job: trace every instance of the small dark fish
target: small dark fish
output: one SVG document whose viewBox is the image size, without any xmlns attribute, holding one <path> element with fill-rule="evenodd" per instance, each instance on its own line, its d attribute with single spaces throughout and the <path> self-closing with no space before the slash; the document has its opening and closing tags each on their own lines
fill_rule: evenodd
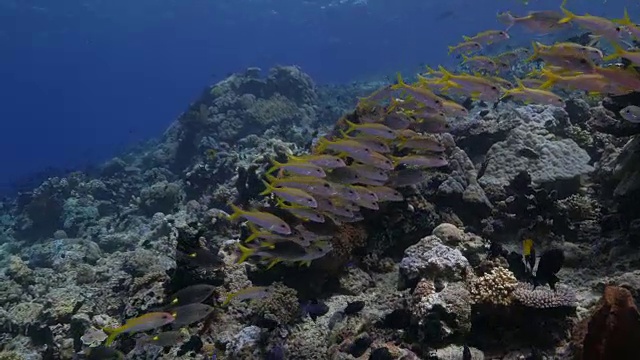
<svg viewBox="0 0 640 360">
<path fill-rule="evenodd" d="M 123 353 L 113 348 L 107 347 L 103 345 L 99 345 L 101 346 L 89 348 L 88 353 L 86 357 L 87 360 L 121 360 L 125 358 Z"/>
<path fill-rule="evenodd" d="M 138 344 L 143 345 L 153 345 L 161 347 L 174 346 L 182 343 L 189 339 L 190 336 L 188 334 L 181 331 L 168 331 L 153 335 L 146 335 L 142 337 L 138 340 Z"/>
<path fill-rule="evenodd" d="M 380 347 L 372 351 L 370 355 L 369 360 L 393 360 L 396 358 L 391 353 L 388 348 L 384 347 Z"/>
<path fill-rule="evenodd" d="M 342 311 L 336 311 L 331 317 L 328 322 L 328 326 L 331 331 L 338 323 L 339 323 L 343 321 L 345 317 L 346 317 L 344 312 Z"/>
<path fill-rule="evenodd" d="M 171 314 L 175 319 L 172 324 L 173 328 L 176 329 L 202 320 L 208 316 L 214 309 L 213 307 L 205 304 L 195 303 L 184 305 L 171 309 Z"/>
<path fill-rule="evenodd" d="M 207 284 L 197 284 L 195 285 L 189 286 L 178 291 L 170 297 L 168 307 L 171 307 L 179 305 L 185 305 L 193 303 L 200 303 L 209 298 L 215 289 L 215 287 L 211 285 Z"/>
<path fill-rule="evenodd" d="M 366 302 L 362 301 L 356 301 L 354 302 L 349 302 L 343 311 L 345 315 L 352 315 L 356 314 L 361 311 L 364 307 Z"/>
<path fill-rule="evenodd" d="M 215 253 L 203 248 L 199 248 L 188 253 L 177 251 L 178 258 L 186 262 L 190 262 L 196 265 L 206 267 L 215 267 L 219 266 L 223 264 L 223 262 L 219 256 Z"/>
<path fill-rule="evenodd" d="M 563 265 L 565 258 L 563 251 L 560 249 L 551 249 L 545 251 L 540 258 L 536 272 L 535 285 L 541 285 L 548 284 L 550 288 L 555 290 L 555 285 L 559 280 L 556 275 L 560 270 Z"/>
<path fill-rule="evenodd" d="M 308 301 L 306 304 L 302 305 L 303 316 L 304 315 L 308 314 L 314 322 L 319 316 L 323 316 L 328 312 L 329 308 L 324 302 L 316 300 L 312 301 Z"/>
<path fill-rule="evenodd" d="M 284 360 L 285 358 L 285 352 L 283 346 L 279 344 L 275 344 L 266 354 L 265 360 Z"/>
<path fill-rule="evenodd" d="M 389 177 L 387 184 L 392 187 L 403 187 L 418 184 L 426 180 L 426 175 L 422 170 L 418 169 L 407 168 L 407 169 L 398 170 L 393 172 Z"/>
<path fill-rule="evenodd" d="M 454 14 L 455 16 L 455 12 L 451 10 L 447 10 L 442 12 L 435 17 L 435 20 L 439 21 L 442 20 L 452 17 Z"/>
<path fill-rule="evenodd" d="M 462 360 L 472 360 L 472 357 L 470 348 L 465 344 L 463 348 Z"/>
</svg>

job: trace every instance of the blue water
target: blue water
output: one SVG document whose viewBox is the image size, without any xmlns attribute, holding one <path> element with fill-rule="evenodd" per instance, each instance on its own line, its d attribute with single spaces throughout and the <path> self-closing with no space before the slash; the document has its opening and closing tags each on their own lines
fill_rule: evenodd
<svg viewBox="0 0 640 360">
<path fill-rule="evenodd" d="M 0 0 L 0 189 L 7 189 L 10 182 L 21 176 L 48 167 L 74 168 L 97 163 L 142 140 L 159 136 L 179 113 L 210 83 L 252 65 L 266 69 L 277 64 L 298 64 L 319 83 L 337 83 L 371 79 L 399 71 L 416 71 L 420 64 L 453 64 L 445 48 L 460 41 L 460 36 L 500 27 L 495 18 L 496 11 L 509 9 L 519 16 L 530 10 L 557 9 L 561 1 L 534 0 L 527 6 L 516 0 L 370 0 L 366 3 L 313 0 L 94 0 L 88 1 Z M 602 16 L 621 17 L 623 7 L 628 6 L 633 18 L 640 10 L 637 1 L 609 0 L 572 0 L 567 6 L 578 13 L 588 12 Z M 527 44 L 532 38 L 525 34 L 516 34 L 513 41 Z"/>
</svg>

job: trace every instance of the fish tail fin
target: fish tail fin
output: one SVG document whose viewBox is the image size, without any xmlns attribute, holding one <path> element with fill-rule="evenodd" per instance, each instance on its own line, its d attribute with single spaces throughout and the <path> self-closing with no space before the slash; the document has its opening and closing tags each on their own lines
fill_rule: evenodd
<svg viewBox="0 0 640 360">
<path fill-rule="evenodd" d="M 116 337 L 120 334 L 120 331 L 116 328 L 108 327 L 106 327 L 102 329 L 104 332 L 108 334 L 108 336 L 105 343 L 105 346 L 109 347 L 114 341 Z"/>
<path fill-rule="evenodd" d="M 540 55 L 540 49 L 541 51 L 540 43 L 536 41 L 532 41 L 532 46 L 533 52 L 531 56 L 526 59 L 527 62 L 530 62 L 536 60 Z"/>
<path fill-rule="evenodd" d="M 565 16 L 565 17 L 558 21 L 558 24 L 561 24 L 568 23 L 577 17 L 576 16 L 576 15 L 568 10 L 567 10 L 565 6 L 566 6 L 567 0 L 563 0 L 563 1 L 560 7 L 561 10 Z"/>
<path fill-rule="evenodd" d="M 614 53 L 603 58 L 604 61 L 609 61 L 615 59 L 619 57 L 623 57 L 625 54 L 625 50 L 618 44 L 614 42 L 610 42 L 614 50 Z"/>
<path fill-rule="evenodd" d="M 541 71 L 541 75 L 545 77 L 547 79 L 544 83 L 539 86 L 540 89 L 546 89 L 550 88 L 554 85 L 559 81 L 561 77 L 550 70 L 544 67 Z"/>
<path fill-rule="evenodd" d="M 452 78 L 453 75 L 447 70 L 442 66 L 440 65 L 438 68 L 441 73 L 442 71 L 442 79 L 440 80 L 447 81 Z"/>
<path fill-rule="evenodd" d="M 407 85 L 404 81 L 400 72 L 398 72 L 397 75 L 397 84 L 393 85 L 392 88 L 393 89 L 398 90 L 396 89 L 406 88 L 407 86 Z"/>
<path fill-rule="evenodd" d="M 262 181 L 266 188 L 265 190 L 258 194 L 263 196 L 271 194 L 276 188 L 267 182 L 266 181 Z"/>
<path fill-rule="evenodd" d="M 448 55 L 450 55 L 455 51 L 455 47 L 453 46 L 448 46 Z"/>
<path fill-rule="evenodd" d="M 251 233 L 250 234 L 244 241 L 246 243 L 248 243 L 254 240 L 260 236 L 260 232 L 257 227 L 253 224 L 249 222 L 248 225 L 249 229 Z"/>
<path fill-rule="evenodd" d="M 300 266 L 304 266 L 309 267 L 311 266 L 311 261 L 309 260 L 302 260 L 304 261 L 300 261 L 299 264 Z"/>
<path fill-rule="evenodd" d="M 626 26 L 633 25 L 633 23 L 630 18 L 627 8 L 625 6 L 624 10 L 624 14 L 623 17 L 624 18 L 612 20 L 615 22 L 621 25 Z"/>
<path fill-rule="evenodd" d="M 240 244 L 238 244 L 238 248 L 239 248 L 241 252 L 241 256 L 238 258 L 237 262 L 238 264 L 242 263 L 248 259 L 248 258 L 254 254 L 255 250 L 244 246 Z"/>
<path fill-rule="evenodd" d="M 315 147 L 315 151 L 319 153 L 325 151 L 330 143 L 329 140 L 323 137 L 322 137 L 318 139 L 316 149 Z"/>
<path fill-rule="evenodd" d="M 531 253 L 533 248 L 533 240 L 531 239 L 527 239 L 523 240 L 523 254 L 524 256 L 528 256 L 532 254 Z"/>
<path fill-rule="evenodd" d="M 278 170 L 278 169 L 284 164 L 279 162 L 274 159 L 270 159 L 270 160 L 273 165 L 273 166 L 268 169 L 265 174 L 270 174 Z"/>
<path fill-rule="evenodd" d="M 278 181 L 278 178 L 274 177 L 274 176 L 269 174 L 265 174 L 265 178 L 266 178 L 268 182 L 272 184 Z"/>
<path fill-rule="evenodd" d="M 340 130 L 340 132 L 344 135 L 346 135 L 356 130 L 357 130 L 357 128 L 358 124 L 356 124 L 348 120 L 345 120 L 348 126 L 347 130 L 345 131 Z"/>
<path fill-rule="evenodd" d="M 266 269 L 270 269 L 283 260 L 275 257 L 274 259 L 270 261 Z"/>
<path fill-rule="evenodd" d="M 228 216 L 228 220 L 233 221 L 238 219 L 246 212 L 237 206 L 231 203 L 227 204 L 230 206 L 233 211 L 233 213 L 232 214 Z"/>
<path fill-rule="evenodd" d="M 472 39 L 471 37 L 467 36 L 463 36 L 463 40 L 466 41 L 471 41 Z"/>
</svg>

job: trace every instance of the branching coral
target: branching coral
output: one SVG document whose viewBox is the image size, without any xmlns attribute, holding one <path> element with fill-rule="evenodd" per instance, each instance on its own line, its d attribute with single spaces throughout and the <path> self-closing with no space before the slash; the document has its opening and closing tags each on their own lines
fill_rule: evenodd
<svg viewBox="0 0 640 360">
<path fill-rule="evenodd" d="M 571 307 L 575 307 L 577 300 L 574 292 L 567 288 L 559 287 L 556 291 L 543 287 L 539 287 L 534 289 L 533 285 L 521 283 L 513 293 L 513 298 L 519 303 L 525 306 L 540 309 L 554 308 Z"/>
<path fill-rule="evenodd" d="M 511 304 L 512 300 L 512 295 L 517 286 L 518 282 L 513 273 L 506 268 L 498 266 L 494 268 L 486 274 L 480 277 L 475 278 L 469 282 L 469 292 L 474 303 L 484 303 L 507 306 Z"/>
</svg>

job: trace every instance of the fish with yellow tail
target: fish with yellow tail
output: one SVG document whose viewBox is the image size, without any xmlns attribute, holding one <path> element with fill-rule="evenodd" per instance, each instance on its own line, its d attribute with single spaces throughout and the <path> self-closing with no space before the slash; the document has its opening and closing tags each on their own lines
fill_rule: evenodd
<svg viewBox="0 0 640 360">
<path fill-rule="evenodd" d="M 464 92 L 474 100 L 481 100 L 494 102 L 500 98 L 500 89 L 493 83 L 491 81 L 481 77 L 464 74 L 452 74 L 441 66 L 439 68 L 443 74 L 442 78 L 437 82 L 446 84 L 446 88 L 458 88 L 464 90 Z"/>
<path fill-rule="evenodd" d="M 269 231 L 272 231 L 284 235 L 288 235 L 292 232 L 290 227 L 285 221 L 274 215 L 266 212 L 256 211 L 245 211 L 230 203 L 230 207 L 235 211 L 227 218 L 232 221 L 243 218 L 252 223 Z"/>
<path fill-rule="evenodd" d="M 487 45 L 510 39 L 510 37 L 506 31 L 498 30 L 487 30 L 470 37 L 468 36 L 463 36 L 463 39 L 468 42 L 476 42 L 482 44 L 487 44 Z"/>
<path fill-rule="evenodd" d="M 273 194 L 282 199 L 291 203 L 313 208 L 317 207 L 317 203 L 314 197 L 310 195 L 306 192 L 297 188 L 276 187 L 264 181 L 263 182 L 266 188 L 260 195 L 264 195 Z"/>
<path fill-rule="evenodd" d="M 252 300 L 261 299 L 266 297 L 274 291 L 271 287 L 263 286 L 251 286 L 232 293 L 229 293 L 222 304 L 223 307 L 229 304 L 233 301 L 237 301 Z"/>
<path fill-rule="evenodd" d="M 584 15 L 578 15 L 566 9 L 566 4 L 567 0 L 563 0 L 561 7 L 561 10 L 565 16 L 565 17 L 559 20 L 557 24 L 574 23 L 581 27 L 594 33 L 595 35 L 600 36 L 614 42 L 618 41 L 622 35 L 622 28 L 617 24 L 611 20 L 605 18 L 586 14 Z"/>
<path fill-rule="evenodd" d="M 427 89 L 419 87 L 409 85 L 405 83 L 400 73 L 398 73 L 397 78 L 397 84 L 392 86 L 394 89 L 401 90 L 413 97 L 415 101 L 422 103 L 424 106 L 435 109 L 439 111 L 443 111 L 444 109 L 443 103 L 446 100 L 438 96 L 431 91 Z"/>
<path fill-rule="evenodd" d="M 175 318 L 171 313 L 165 312 L 151 312 L 132 319 L 127 320 L 125 324 L 116 328 L 107 327 L 102 330 L 109 335 L 105 343 L 106 346 L 110 346 L 118 335 L 125 333 L 134 333 L 152 330 L 174 322 Z"/>
<path fill-rule="evenodd" d="M 502 100 L 509 98 L 526 103 L 534 103 L 544 105 L 552 105 L 562 107 L 566 106 L 564 100 L 559 96 L 549 91 L 540 89 L 528 88 L 518 79 L 516 79 L 518 85 L 516 88 L 505 91 L 501 99 Z"/>
<path fill-rule="evenodd" d="M 250 257 L 255 256 L 259 257 L 268 261 L 267 270 L 281 262 L 297 262 L 302 264 L 309 265 L 314 260 L 322 257 L 331 251 L 333 246 L 328 242 L 322 241 L 318 241 L 307 247 L 303 247 L 294 242 L 280 242 L 273 244 L 264 244 L 254 247 L 249 247 L 239 244 L 238 247 L 241 252 L 241 255 L 237 262 L 241 263 L 245 261 Z"/>
</svg>

